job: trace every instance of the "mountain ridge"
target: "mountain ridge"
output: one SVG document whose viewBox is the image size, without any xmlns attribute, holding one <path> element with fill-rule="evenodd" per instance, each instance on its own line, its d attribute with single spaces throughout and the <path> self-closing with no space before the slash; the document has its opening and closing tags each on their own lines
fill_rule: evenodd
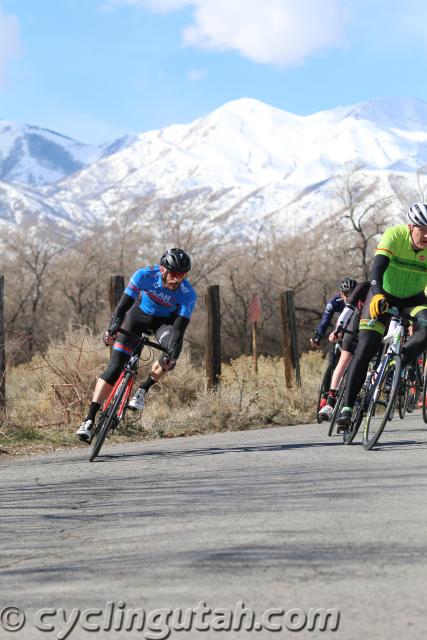
<svg viewBox="0 0 427 640">
<path fill-rule="evenodd" d="M 6 172 L 2 164 L 6 155 L 4 120 L 0 123 L 0 219 L 18 223 L 29 215 L 52 219 L 59 225 L 71 225 L 76 221 L 83 226 L 107 219 L 149 197 L 151 217 L 155 219 L 156 204 L 163 206 L 166 198 L 173 205 L 174 199 L 182 199 L 187 193 L 195 213 L 203 206 L 213 223 L 229 212 L 236 216 L 236 224 L 267 218 L 274 212 L 283 219 L 288 203 L 301 213 L 301 223 L 309 217 L 307 209 L 326 207 L 330 201 L 328 186 L 348 164 L 361 165 L 366 173 L 381 180 L 387 187 L 387 177 L 397 172 L 403 181 L 411 182 L 417 169 L 427 165 L 427 103 L 413 99 L 376 99 L 303 116 L 284 111 L 252 98 L 239 98 L 186 125 L 180 124 L 121 138 L 96 148 L 47 130 L 35 127 L 38 135 L 59 146 L 60 137 L 65 138 L 63 159 L 71 155 L 70 173 L 66 173 L 67 163 L 57 163 L 56 172 L 62 167 L 63 175 L 55 178 L 55 170 L 47 171 L 45 162 L 38 175 L 34 165 L 38 154 L 22 155 L 19 171 L 15 165 Z M 27 147 L 32 125 L 23 125 L 24 141 Z M 200 190 L 209 193 L 209 199 L 201 201 L 194 194 Z M 45 178 L 42 184 L 35 183 L 37 176 Z M 287 214 L 297 215 L 291 206 Z M 27 182 L 22 182 L 27 169 Z M 16 174 L 20 180 L 11 180 Z"/>
</svg>

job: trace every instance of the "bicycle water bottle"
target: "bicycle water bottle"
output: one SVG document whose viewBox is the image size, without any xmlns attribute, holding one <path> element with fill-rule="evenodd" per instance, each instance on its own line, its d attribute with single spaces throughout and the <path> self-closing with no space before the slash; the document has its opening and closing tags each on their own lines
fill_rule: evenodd
<svg viewBox="0 0 427 640">
<path fill-rule="evenodd" d="M 399 319 L 395 317 L 392 317 L 390 322 L 386 336 L 384 337 L 384 341 L 392 339 L 394 337 L 399 326 Z"/>
</svg>

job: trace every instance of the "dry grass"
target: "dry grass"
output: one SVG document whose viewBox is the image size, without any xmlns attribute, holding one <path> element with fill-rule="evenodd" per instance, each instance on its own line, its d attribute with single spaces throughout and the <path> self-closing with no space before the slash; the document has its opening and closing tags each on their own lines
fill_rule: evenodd
<svg viewBox="0 0 427 640">
<path fill-rule="evenodd" d="M 117 440 L 180 436 L 227 430 L 255 429 L 274 424 L 287 425 L 312 421 L 319 378 L 323 363 L 320 353 L 312 352 L 304 355 L 301 361 L 303 387 L 287 390 L 285 386 L 283 361 L 273 358 L 260 357 L 258 375 L 255 374 L 251 358 L 243 356 L 224 366 L 218 393 L 206 392 L 204 370 L 191 364 L 188 354 L 184 351 L 177 368 L 151 390 L 144 411 L 135 415 L 128 413 Z M 11 368 L 7 373 L 8 409 L 0 424 L 0 453 L 32 453 L 76 445 L 74 432 L 86 412 L 96 379 L 107 363 L 109 354 L 100 344 L 99 338 L 82 329 L 77 331 L 70 331 L 63 343 L 52 343 L 46 353 L 37 355 L 30 363 Z M 141 369 L 141 376 L 145 377 L 151 367 L 152 357 L 148 357 Z"/>
</svg>

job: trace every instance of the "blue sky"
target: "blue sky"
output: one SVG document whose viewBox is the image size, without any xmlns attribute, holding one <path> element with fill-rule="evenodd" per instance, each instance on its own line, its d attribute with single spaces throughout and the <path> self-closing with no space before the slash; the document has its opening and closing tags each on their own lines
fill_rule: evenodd
<svg viewBox="0 0 427 640">
<path fill-rule="evenodd" d="M 417 0 L 270 0 L 0 0 L 0 118 L 44 126 L 87 142 L 97 143 L 111 140 L 127 132 L 141 132 L 175 123 L 187 123 L 236 98 L 252 97 L 291 112 L 304 114 L 379 97 L 408 97 L 427 100 L 425 76 L 427 57 L 427 3 Z"/>
</svg>

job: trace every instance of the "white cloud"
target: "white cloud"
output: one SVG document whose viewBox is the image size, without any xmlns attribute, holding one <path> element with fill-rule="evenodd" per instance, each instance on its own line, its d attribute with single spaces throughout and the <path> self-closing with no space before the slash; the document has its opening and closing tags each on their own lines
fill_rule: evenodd
<svg viewBox="0 0 427 640">
<path fill-rule="evenodd" d="M 307 57 L 323 49 L 336 45 L 341 41 L 345 19 L 345 12 L 341 9 L 339 0 L 267 0 L 256 0 L 214 0 L 199 0 L 195 11 L 194 24 L 184 30 L 184 42 L 201 48 L 222 51 L 233 50 L 255 62 L 287 67 L 299 64 Z"/>
<path fill-rule="evenodd" d="M 193 23 L 185 28 L 183 34 L 184 44 L 208 50 L 223 51 L 234 51 L 255 62 L 287 67 L 299 65 L 307 58 L 325 49 L 338 46 L 342 43 L 347 14 L 344 8 L 344 0 L 163 0 L 109 0 L 111 6 L 127 5 L 138 6 L 159 13 L 164 13 L 186 7 L 194 7 Z"/>
<path fill-rule="evenodd" d="M 7 66 L 11 60 L 19 56 L 23 50 L 20 34 L 20 27 L 19 22 L 16 16 L 4 14 L 0 4 L 0 86 L 5 85 Z"/>
<path fill-rule="evenodd" d="M 193 69 L 188 71 L 187 76 L 190 81 L 199 81 L 207 77 L 208 73 L 207 69 Z"/>
</svg>

